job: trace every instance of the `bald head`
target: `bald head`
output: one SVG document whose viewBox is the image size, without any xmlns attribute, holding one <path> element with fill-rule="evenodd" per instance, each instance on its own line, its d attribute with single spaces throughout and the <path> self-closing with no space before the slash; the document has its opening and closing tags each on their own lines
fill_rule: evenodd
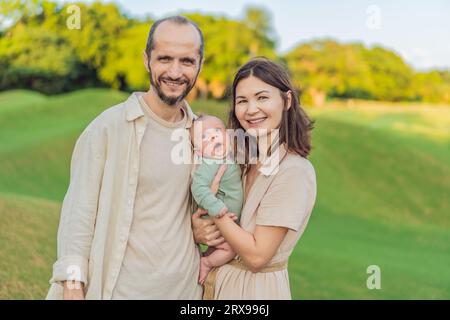
<svg viewBox="0 0 450 320">
<path fill-rule="evenodd" d="M 172 16 L 155 21 L 150 30 L 147 41 L 146 50 L 147 55 L 150 57 L 152 49 L 154 49 L 158 42 L 165 42 L 169 40 L 173 41 L 177 41 L 180 43 L 192 44 L 193 43 L 197 44 L 198 52 L 200 56 L 200 62 L 203 58 L 204 52 L 204 41 L 203 34 L 196 23 L 182 16 Z"/>
<path fill-rule="evenodd" d="M 201 33 L 197 26 L 189 20 L 180 16 L 176 16 L 156 21 L 151 28 L 144 57 L 144 64 L 150 76 L 151 90 L 151 94 L 156 94 L 158 99 L 167 106 L 179 106 L 182 101 L 189 93 L 194 86 L 202 66 L 203 58 L 203 38 Z"/>
</svg>

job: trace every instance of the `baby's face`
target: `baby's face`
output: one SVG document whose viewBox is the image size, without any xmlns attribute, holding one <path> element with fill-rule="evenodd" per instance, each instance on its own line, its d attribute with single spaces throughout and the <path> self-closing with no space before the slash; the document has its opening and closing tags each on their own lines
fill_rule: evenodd
<svg viewBox="0 0 450 320">
<path fill-rule="evenodd" d="M 208 117 L 198 121 L 194 121 L 194 135 L 192 138 L 194 141 L 194 145 L 202 156 L 212 158 L 222 158 L 226 155 L 227 151 L 227 146 L 226 129 L 224 125 L 220 119 L 213 117 Z"/>
</svg>

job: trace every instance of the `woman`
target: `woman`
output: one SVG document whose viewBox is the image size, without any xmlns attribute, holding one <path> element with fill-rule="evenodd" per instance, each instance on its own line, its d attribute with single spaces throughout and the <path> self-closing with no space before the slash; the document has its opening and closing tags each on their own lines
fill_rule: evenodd
<svg viewBox="0 0 450 320">
<path fill-rule="evenodd" d="M 241 150 L 246 156 L 247 162 L 243 167 L 244 205 L 239 226 L 228 215 L 214 221 L 223 236 L 237 254 L 236 258 L 229 263 L 210 272 L 205 284 L 204 299 L 291 299 L 287 266 L 288 259 L 305 228 L 314 205 L 316 194 L 316 180 L 313 166 L 306 158 L 311 151 L 310 135 L 313 124 L 299 105 L 298 98 L 287 73 L 280 65 L 263 58 L 259 58 L 250 61 L 239 69 L 233 83 L 233 106 L 229 116 L 229 129 L 242 129 L 257 142 L 258 162 L 250 163 L 251 156 L 248 144 Z M 279 159 L 276 166 L 267 164 L 273 164 L 273 159 Z"/>
</svg>

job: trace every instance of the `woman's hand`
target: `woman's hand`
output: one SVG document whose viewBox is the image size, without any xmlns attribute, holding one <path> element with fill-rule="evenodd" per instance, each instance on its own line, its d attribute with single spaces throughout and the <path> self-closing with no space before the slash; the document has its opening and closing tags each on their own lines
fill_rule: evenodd
<svg viewBox="0 0 450 320">
<path fill-rule="evenodd" d="M 217 227 L 214 223 L 213 219 L 209 218 L 210 219 L 203 219 L 200 217 L 208 213 L 206 210 L 199 208 L 192 216 L 192 226 L 194 237 L 194 241 L 199 244 L 204 244 L 208 246 L 216 246 L 224 242 L 224 238 L 222 237 L 220 232 Z"/>
<path fill-rule="evenodd" d="M 231 218 L 233 221 L 237 221 L 238 219 L 237 215 L 234 213 L 227 212 L 227 216 Z"/>
<path fill-rule="evenodd" d="M 226 215 L 232 219 L 233 221 L 237 221 L 238 219 L 237 215 L 235 213 L 229 212 L 228 213 L 228 209 L 226 207 L 222 209 L 217 216 L 214 217 L 214 221 L 223 217 Z"/>
</svg>

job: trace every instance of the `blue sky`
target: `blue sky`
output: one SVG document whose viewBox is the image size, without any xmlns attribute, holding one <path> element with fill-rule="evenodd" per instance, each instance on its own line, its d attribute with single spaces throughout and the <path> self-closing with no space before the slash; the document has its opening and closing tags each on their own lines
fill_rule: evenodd
<svg viewBox="0 0 450 320">
<path fill-rule="evenodd" d="M 252 5 L 263 7 L 271 13 L 273 26 L 278 40 L 278 52 L 283 53 L 292 48 L 298 43 L 316 38 L 331 37 L 344 42 L 353 41 L 359 41 L 369 45 L 380 44 L 397 52 L 410 64 L 417 69 L 424 70 L 432 68 L 445 68 L 450 69 L 450 0 L 375 0 L 371 1 L 363 0 L 348 0 L 344 1 L 318 0 L 309 1 L 301 0 L 190 0 L 151 0 L 147 1 L 135 0 L 114 0 L 128 13 L 136 16 L 151 15 L 154 19 L 176 13 L 191 12 L 199 12 L 224 15 L 233 18 L 241 18 L 247 6 Z"/>
</svg>

